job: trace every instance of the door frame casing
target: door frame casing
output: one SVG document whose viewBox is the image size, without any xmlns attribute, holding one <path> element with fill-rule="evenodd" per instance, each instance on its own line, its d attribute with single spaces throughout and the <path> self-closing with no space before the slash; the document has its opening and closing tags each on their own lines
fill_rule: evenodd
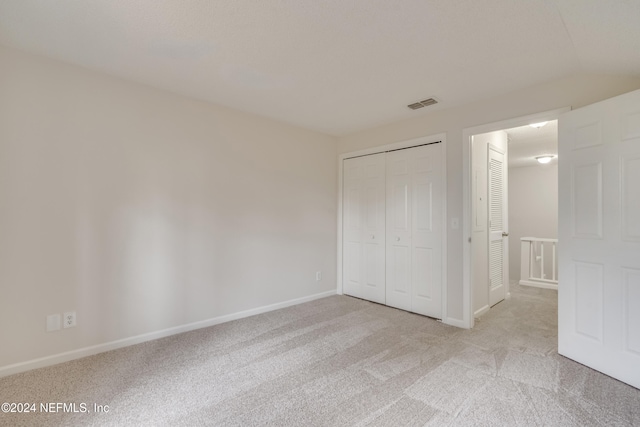
<svg viewBox="0 0 640 427">
<path fill-rule="evenodd" d="M 336 293 L 342 296 L 343 292 L 343 212 L 343 161 L 348 158 L 385 152 L 393 150 L 410 148 L 440 141 L 441 146 L 442 164 L 441 178 L 442 210 L 442 273 L 441 294 L 442 316 L 442 322 L 446 324 L 451 324 L 455 326 L 459 326 L 459 320 L 455 319 L 448 319 L 446 308 L 447 304 L 447 221 L 447 172 L 446 165 L 447 153 L 446 132 L 417 138 L 373 147 L 360 150 L 343 153 L 338 156 L 338 193 L 337 232 L 337 275 L 336 273 L 337 284 Z"/>
<path fill-rule="evenodd" d="M 463 155 L 463 253 L 463 320 L 457 324 L 465 328 L 472 328 L 474 324 L 473 301 L 472 253 L 470 240 L 472 235 L 471 225 L 472 221 L 472 214 L 471 210 L 472 202 L 471 185 L 472 171 L 471 152 L 472 137 L 475 135 L 523 126 L 533 123 L 545 121 L 557 120 L 562 113 L 570 111 L 572 107 L 564 107 L 537 113 L 466 128 L 463 129 Z"/>
</svg>

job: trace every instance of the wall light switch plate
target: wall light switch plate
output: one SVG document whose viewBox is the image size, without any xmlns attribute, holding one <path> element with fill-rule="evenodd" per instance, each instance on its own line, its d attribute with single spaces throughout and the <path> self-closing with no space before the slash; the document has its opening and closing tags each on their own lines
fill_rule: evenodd
<svg viewBox="0 0 640 427">
<path fill-rule="evenodd" d="M 53 315 L 48 315 L 46 318 L 46 328 L 47 332 L 56 331 L 56 330 L 60 330 L 61 326 L 61 318 L 60 314 L 51 314 Z"/>
</svg>

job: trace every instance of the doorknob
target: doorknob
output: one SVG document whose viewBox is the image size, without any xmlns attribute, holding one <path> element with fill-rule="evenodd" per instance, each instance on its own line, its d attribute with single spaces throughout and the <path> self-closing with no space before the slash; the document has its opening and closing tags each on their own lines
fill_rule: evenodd
<svg viewBox="0 0 640 427">
<path fill-rule="evenodd" d="M 502 236 L 505 237 L 509 236 L 509 233 L 507 232 L 502 232 Z"/>
</svg>

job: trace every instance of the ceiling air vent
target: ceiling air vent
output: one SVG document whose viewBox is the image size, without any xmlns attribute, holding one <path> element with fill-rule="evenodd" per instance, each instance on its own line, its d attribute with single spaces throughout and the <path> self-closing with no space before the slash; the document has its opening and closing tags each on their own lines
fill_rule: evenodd
<svg viewBox="0 0 640 427">
<path fill-rule="evenodd" d="M 407 105 L 409 106 L 407 107 L 413 110 L 414 110 L 439 103 L 436 99 L 432 98 L 429 98 L 412 104 Z"/>
</svg>

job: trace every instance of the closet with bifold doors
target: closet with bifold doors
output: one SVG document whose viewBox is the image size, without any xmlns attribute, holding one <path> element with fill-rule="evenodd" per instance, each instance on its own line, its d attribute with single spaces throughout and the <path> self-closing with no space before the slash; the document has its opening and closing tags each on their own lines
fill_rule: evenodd
<svg viewBox="0 0 640 427">
<path fill-rule="evenodd" d="M 436 318 L 442 318 L 442 243 L 443 239 L 442 164 L 442 143 L 433 143 L 420 146 L 343 159 L 343 258 L 342 281 L 344 294 Z"/>
</svg>

